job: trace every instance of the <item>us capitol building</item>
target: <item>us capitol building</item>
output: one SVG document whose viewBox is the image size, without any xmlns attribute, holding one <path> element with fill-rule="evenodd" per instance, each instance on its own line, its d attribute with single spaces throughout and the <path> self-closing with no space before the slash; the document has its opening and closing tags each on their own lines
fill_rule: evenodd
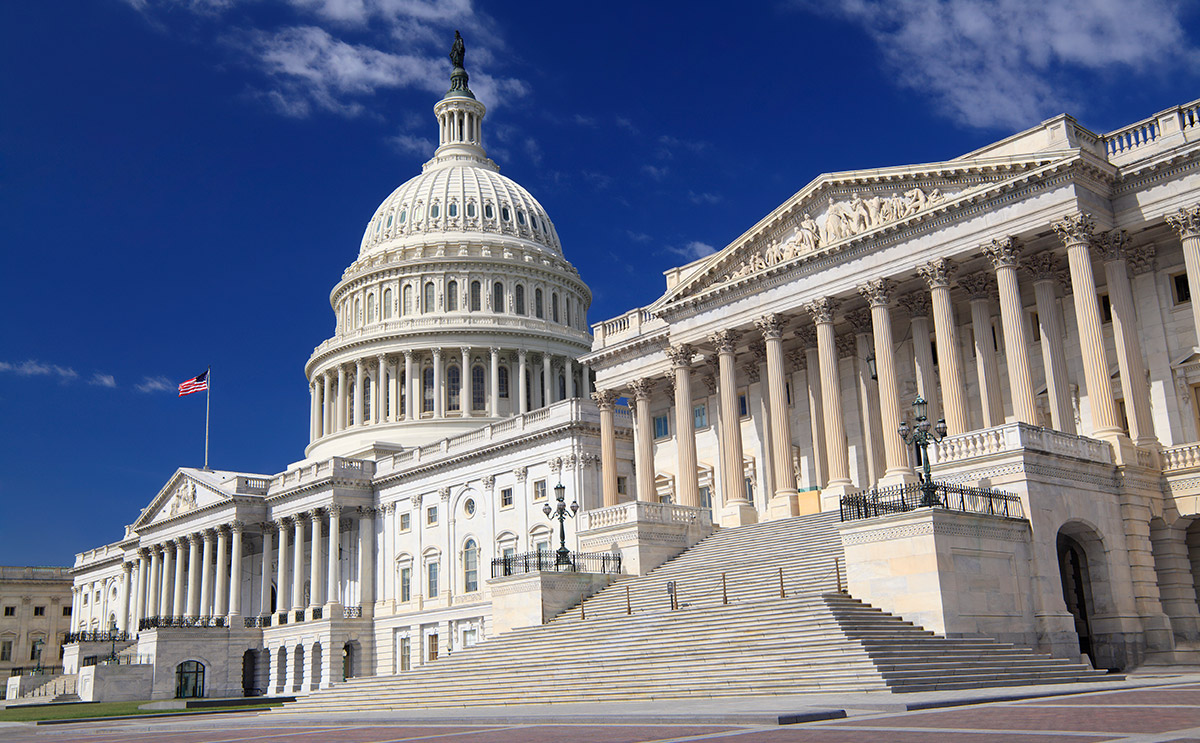
<svg viewBox="0 0 1200 743">
<path fill-rule="evenodd" d="M 96 699 L 108 694 L 95 664 L 116 646 L 147 696 L 309 693 L 357 677 L 402 675 L 566 610 L 619 572 L 643 575 L 706 537 L 762 522 L 827 518 L 841 543 L 830 555 L 841 591 L 945 636 L 991 637 L 1104 669 L 1199 659 L 1200 497 L 1200 163 L 1200 102 L 1177 107 L 1109 134 L 1092 133 L 1066 114 L 963 156 L 941 162 L 820 175 L 716 254 L 666 272 L 666 292 L 650 304 L 588 327 L 589 289 L 567 259 L 550 216 L 529 192 L 501 174 L 482 146 L 485 108 L 470 91 L 458 40 L 450 89 L 435 106 L 440 145 L 421 173 L 387 196 L 368 221 L 357 257 L 331 291 L 336 330 L 309 358 L 310 442 L 301 461 L 274 475 L 179 468 L 117 541 L 78 554 L 65 666 Z M 581 555 L 573 584 L 558 570 L 557 485 L 563 485 L 566 546 Z M 898 435 L 901 425 L 932 439 L 924 451 Z"/>
</svg>

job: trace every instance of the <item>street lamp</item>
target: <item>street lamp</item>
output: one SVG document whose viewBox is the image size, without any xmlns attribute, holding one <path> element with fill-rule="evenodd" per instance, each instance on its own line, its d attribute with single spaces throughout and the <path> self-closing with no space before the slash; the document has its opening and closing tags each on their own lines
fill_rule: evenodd
<svg viewBox="0 0 1200 743">
<path fill-rule="evenodd" d="M 544 505 L 543 510 L 547 517 L 553 520 L 557 518 L 560 524 L 560 547 L 557 551 L 555 565 L 556 569 L 562 566 L 571 566 L 570 552 L 565 543 L 565 521 L 568 515 L 574 518 L 580 508 L 577 502 L 573 500 L 569 507 L 565 503 L 565 487 L 561 482 L 554 487 L 557 504 L 554 508 L 548 503 Z"/>
<path fill-rule="evenodd" d="M 42 660 L 42 652 L 45 642 L 43 639 L 39 638 L 33 641 L 32 646 L 34 653 L 36 663 L 34 671 L 34 675 L 40 675 L 43 673 Z"/>
<path fill-rule="evenodd" d="M 117 656 L 115 648 L 115 644 L 117 631 L 117 623 L 115 618 L 110 618 L 109 628 L 109 632 L 111 644 L 111 650 L 110 654 L 106 660 L 112 663 L 117 663 Z"/>
<path fill-rule="evenodd" d="M 901 422 L 898 432 L 904 443 L 913 445 L 914 451 L 918 451 L 923 469 L 921 506 L 941 505 L 931 475 L 928 448 L 930 442 L 939 442 L 948 434 L 945 419 L 939 419 L 932 428 L 927 418 L 928 404 L 919 394 L 913 403 L 915 426 L 910 429 L 907 420 Z"/>
</svg>

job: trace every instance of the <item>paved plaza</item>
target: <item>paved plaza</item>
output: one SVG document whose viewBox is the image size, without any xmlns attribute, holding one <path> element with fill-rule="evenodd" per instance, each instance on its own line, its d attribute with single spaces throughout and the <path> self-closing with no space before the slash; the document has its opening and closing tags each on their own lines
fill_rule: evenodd
<svg viewBox="0 0 1200 743">
<path fill-rule="evenodd" d="M 1018 689 L 981 690 L 971 693 L 816 695 L 670 703 L 591 704 L 464 709 L 405 713 L 368 713 L 352 716 L 237 713 L 169 719 L 127 720 L 47 725 L 0 723 L 0 741 L 7 743 L 320 743 L 399 743 L 406 740 L 439 743 L 676 743 L 707 740 L 734 743 L 993 743 L 1125 742 L 1132 743 L 1200 742 L 1200 676 L 1174 679 L 1141 679 L 1090 691 Z M 778 723 L 806 717 L 833 718 L 792 724 Z"/>
</svg>

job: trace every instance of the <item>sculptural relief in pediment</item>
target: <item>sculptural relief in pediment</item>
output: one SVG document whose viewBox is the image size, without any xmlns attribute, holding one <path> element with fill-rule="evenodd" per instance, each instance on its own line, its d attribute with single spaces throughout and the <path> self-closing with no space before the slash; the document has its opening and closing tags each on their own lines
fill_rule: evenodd
<svg viewBox="0 0 1200 743">
<path fill-rule="evenodd" d="M 821 212 L 807 211 L 799 218 L 786 221 L 776 235 L 757 238 L 742 246 L 722 267 L 719 263 L 714 277 L 682 292 L 688 295 L 707 287 L 751 275 L 792 259 L 815 252 L 861 234 L 907 218 L 971 191 L 982 189 L 992 184 L 982 183 L 949 195 L 938 188 L 913 187 L 893 192 L 889 195 L 870 195 L 865 198 L 855 192 L 840 201 L 830 196 L 827 206 Z"/>
<path fill-rule="evenodd" d="M 171 517 L 196 509 L 196 488 L 195 483 L 185 479 L 180 482 L 172 496 L 170 503 L 167 510 Z"/>
</svg>

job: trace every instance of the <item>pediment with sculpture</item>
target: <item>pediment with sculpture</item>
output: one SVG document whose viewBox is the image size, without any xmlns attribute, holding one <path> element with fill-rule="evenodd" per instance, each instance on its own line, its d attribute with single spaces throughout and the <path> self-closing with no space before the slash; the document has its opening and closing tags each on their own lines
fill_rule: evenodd
<svg viewBox="0 0 1200 743">
<path fill-rule="evenodd" d="M 176 473 L 152 501 L 135 523 L 135 528 L 156 522 L 178 517 L 216 503 L 230 500 L 231 496 L 213 487 L 188 476 L 182 469 Z"/>
</svg>

